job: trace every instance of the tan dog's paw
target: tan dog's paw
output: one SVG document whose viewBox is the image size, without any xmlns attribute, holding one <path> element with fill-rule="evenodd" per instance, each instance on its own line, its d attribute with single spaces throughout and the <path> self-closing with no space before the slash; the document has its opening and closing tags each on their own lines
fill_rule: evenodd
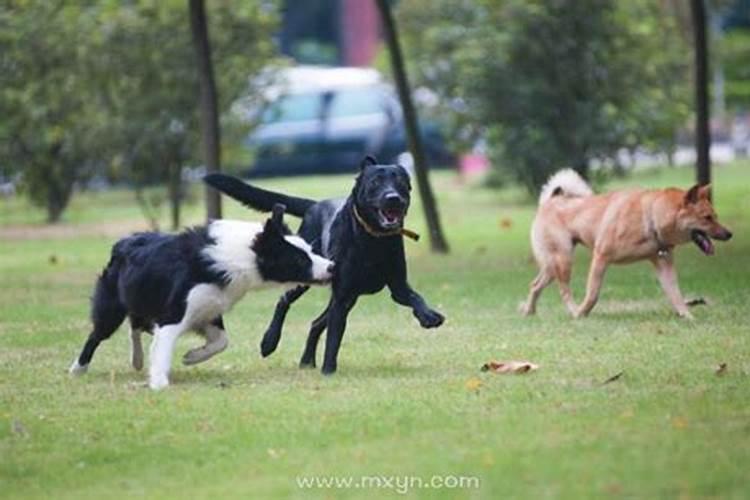
<svg viewBox="0 0 750 500">
<path fill-rule="evenodd" d="M 678 314 L 681 318 L 691 321 L 695 319 L 691 312 L 687 310 L 683 311 L 679 311 Z"/>
</svg>

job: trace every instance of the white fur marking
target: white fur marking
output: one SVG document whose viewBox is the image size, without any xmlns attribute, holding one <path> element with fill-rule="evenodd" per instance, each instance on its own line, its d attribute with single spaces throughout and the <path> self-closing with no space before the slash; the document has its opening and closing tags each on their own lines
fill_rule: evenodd
<svg viewBox="0 0 750 500">
<path fill-rule="evenodd" d="M 175 343 L 177 339 L 183 331 L 181 324 L 173 324 L 157 328 L 151 345 L 150 360 L 149 385 L 152 390 L 159 390 L 165 388 L 169 385 L 168 376 L 170 370 L 172 355 Z"/>
<path fill-rule="evenodd" d="M 72 375 L 80 376 L 87 372 L 88 366 L 89 365 L 80 365 L 77 357 L 72 364 L 69 369 L 69 373 Z"/>
</svg>

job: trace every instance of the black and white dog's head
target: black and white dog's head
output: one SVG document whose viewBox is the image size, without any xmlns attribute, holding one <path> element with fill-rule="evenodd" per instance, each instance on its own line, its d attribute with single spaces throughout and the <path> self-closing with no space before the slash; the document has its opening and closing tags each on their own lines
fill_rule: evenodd
<svg viewBox="0 0 750 500">
<path fill-rule="evenodd" d="M 356 180 L 352 195 L 357 211 L 372 227 L 385 231 L 391 231 L 401 228 L 409 207 L 411 186 L 409 175 L 405 168 L 399 165 L 380 165 L 372 156 L 368 156 L 361 162 L 361 170 Z"/>
<path fill-rule="evenodd" d="M 283 283 L 320 284 L 329 282 L 332 278 L 334 267 L 333 261 L 327 259 L 313 252 L 309 244 L 299 237 L 293 235 L 283 221 L 284 205 L 276 204 L 273 209 L 272 216 L 266 221 L 262 232 L 258 233 L 252 244 L 252 249 L 256 256 L 257 268 L 263 280 Z"/>
</svg>

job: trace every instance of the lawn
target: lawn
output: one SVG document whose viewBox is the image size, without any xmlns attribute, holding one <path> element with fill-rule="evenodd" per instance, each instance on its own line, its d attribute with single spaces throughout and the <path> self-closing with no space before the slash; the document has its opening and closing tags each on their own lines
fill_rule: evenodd
<svg viewBox="0 0 750 500">
<path fill-rule="evenodd" d="M 422 331 L 408 310 L 392 303 L 387 293 L 360 300 L 350 317 L 335 377 L 297 368 L 309 321 L 325 306 L 326 290 L 309 293 L 290 312 L 281 346 L 271 358 L 261 360 L 257 347 L 279 292 L 270 289 L 250 294 L 226 318 L 231 348 L 205 364 L 187 368 L 178 363 L 182 353 L 200 341 L 188 335 L 178 342 L 171 388 L 158 394 L 141 387 L 146 375 L 129 368 L 129 342 L 124 328 L 101 346 L 86 377 L 71 379 L 66 371 L 88 334 L 88 301 L 95 276 L 107 260 L 114 233 L 139 226 L 139 211 L 127 192 L 87 194 L 75 199 L 62 230 L 49 231 L 40 225 L 44 215 L 20 201 L 0 200 L 0 471 L 0 498 L 232 498 L 401 496 L 455 498 L 746 498 L 750 491 L 750 340 L 747 317 L 750 300 L 750 162 L 715 168 L 714 195 L 721 220 L 736 233 L 731 243 L 717 243 L 717 256 L 705 258 L 692 244 L 677 251 L 681 287 L 687 297 L 704 297 L 709 304 L 694 308 L 695 321 L 680 320 L 672 313 L 647 263 L 610 269 L 599 304 L 587 320 L 568 318 L 554 286 L 541 297 L 538 317 L 522 318 L 516 311 L 535 272 L 529 253 L 528 232 L 534 208 L 518 190 L 495 191 L 463 184 L 447 171 L 433 176 L 442 218 L 452 250 L 449 256 L 431 255 L 427 241 L 406 242 L 411 283 L 448 318 L 440 330 Z M 275 180 L 264 185 L 317 197 L 345 194 L 350 188 L 350 177 Z M 689 185 L 693 174 L 685 168 L 647 171 L 606 187 Z M 539 371 L 525 375 L 498 375 L 479 371 L 489 359 L 519 359 L 539 363 Z M 572 282 L 576 299 L 582 299 L 588 253 L 580 248 Z M 256 219 L 260 216 L 228 202 L 228 216 Z M 427 237 L 418 204 L 407 224 Z M 186 210 L 190 223 L 201 219 L 197 203 Z M 719 363 L 727 363 L 722 376 L 715 373 Z M 603 382 L 622 371 L 622 376 L 610 383 Z"/>
</svg>

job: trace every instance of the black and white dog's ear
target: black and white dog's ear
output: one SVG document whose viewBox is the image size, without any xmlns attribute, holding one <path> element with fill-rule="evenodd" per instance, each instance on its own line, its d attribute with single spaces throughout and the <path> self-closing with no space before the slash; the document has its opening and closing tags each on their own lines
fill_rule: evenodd
<svg viewBox="0 0 750 500">
<path fill-rule="evenodd" d="M 264 225 L 263 234 L 268 235 L 284 235 L 287 231 L 283 221 L 283 216 L 286 208 L 285 205 L 276 203 L 273 207 L 271 217 L 267 219 Z"/>
<path fill-rule="evenodd" d="M 286 210 L 286 206 L 280 203 L 275 203 L 272 209 L 271 221 L 280 227 L 284 226 L 283 225 L 283 216 Z"/>
<path fill-rule="evenodd" d="M 364 170 L 367 166 L 376 165 L 378 164 L 377 160 L 374 156 L 370 155 L 366 155 L 362 161 L 360 165 L 360 170 Z"/>
</svg>

